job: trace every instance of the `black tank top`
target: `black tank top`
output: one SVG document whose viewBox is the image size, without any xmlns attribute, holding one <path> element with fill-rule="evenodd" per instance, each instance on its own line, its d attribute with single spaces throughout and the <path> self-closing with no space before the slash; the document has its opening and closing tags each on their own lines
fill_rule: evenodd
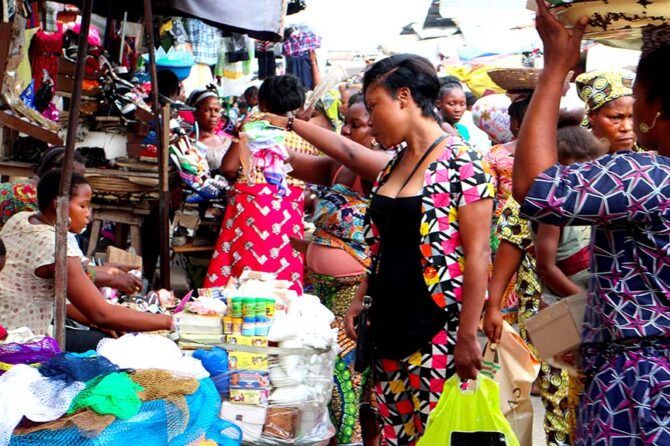
<svg viewBox="0 0 670 446">
<path fill-rule="evenodd" d="M 381 243 L 378 273 L 369 285 L 369 293 L 373 300 L 370 310 L 371 331 L 377 357 L 393 359 L 402 359 L 424 347 L 445 326 L 448 314 L 436 304 L 430 296 L 423 277 L 420 228 L 422 215 L 421 206 L 421 196 L 411 197 L 390 198 L 380 195 L 373 195 L 369 210 L 371 219 L 380 231 Z"/>
</svg>

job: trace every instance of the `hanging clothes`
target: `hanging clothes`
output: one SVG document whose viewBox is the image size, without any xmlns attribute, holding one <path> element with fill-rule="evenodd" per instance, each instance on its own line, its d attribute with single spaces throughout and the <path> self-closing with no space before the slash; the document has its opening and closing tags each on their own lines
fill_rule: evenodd
<svg viewBox="0 0 670 446">
<path fill-rule="evenodd" d="M 35 82 L 35 91 L 39 90 L 43 80 L 43 70 L 47 71 L 49 75 L 55 83 L 58 77 L 58 61 L 62 53 L 63 39 L 63 32 L 50 33 L 39 29 L 32 38 L 29 49 L 29 56 L 31 63 L 31 69 L 33 78 Z"/>
<path fill-rule="evenodd" d="M 191 44 L 196 63 L 204 64 L 210 66 L 216 65 L 218 56 L 219 44 L 221 33 L 219 29 L 206 24 L 199 19 L 184 19 L 184 25 L 188 35 L 188 39 Z"/>
<path fill-rule="evenodd" d="M 312 64 L 309 55 L 310 51 L 321 47 L 321 38 L 313 33 L 308 27 L 300 26 L 293 30 L 283 43 L 283 53 L 286 58 L 286 72 L 299 78 L 306 89 L 311 90 L 314 88 Z"/>
<path fill-rule="evenodd" d="M 286 72 L 295 76 L 299 79 L 307 90 L 311 90 L 314 88 L 313 75 L 313 71 L 309 55 L 309 53 L 303 53 L 303 54 L 291 57 L 287 56 L 286 59 Z"/>
<path fill-rule="evenodd" d="M 275 47 L 275 43 L 268 41 L 256 41 L 256 57 L 258 60 L 258 78 L 261 80 L 276 74 L 276 65 L 274 49 Z"/>
</svg>

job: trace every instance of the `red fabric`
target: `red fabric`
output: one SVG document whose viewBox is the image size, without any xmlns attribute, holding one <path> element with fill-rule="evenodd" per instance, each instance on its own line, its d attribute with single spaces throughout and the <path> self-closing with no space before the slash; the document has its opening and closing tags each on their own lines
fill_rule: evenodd
<svg viewBox="0 0 670 446">
<path fill-rule="evenodd" d="M 4 327 L 0 325 L 0 341 L 5 339 L 6 338 L 8 333 Z"/>
<path fill-rule="evenodd" d="M 231 277 L 238 277 L 246 269 L 264 272 L 277 273 L 278 279 L 292 281 L 292 288 L 301 295 L 303 288 L 303 256 L 292 248 L 290 241 L 291 237 L 303 239 L 304 235 L 303 221 L 304 209 L 303 188 L 290 186 L 286 197 L 278 197 L 276 186 L 265 184 L 250 185 L 239 183 L 233 187 L 214 255 L 211 260 L 203 287 L 225 286 Z"/>
<path fill-rule="evenodd" d="M 31 63 L 32 75 L 35 81 L 34 88 L 36 92 L 42 84 L 43 69 L 46 69 L 53 80 L 55 86 L 57 79 L 58 60 L 62 53 L 62 32 L 53 33 L 49 33 L 39 30 L 33 37 L 29 49 L 29 55 Z"/>
<path fill-rule="evenodd" d="M 588 245 L 576 253 L 567 258 L 556 262 L 556 266 L 568 277 L 585 270 L 589 269 L 591 257 L 591 247 Z"/>
</svg>

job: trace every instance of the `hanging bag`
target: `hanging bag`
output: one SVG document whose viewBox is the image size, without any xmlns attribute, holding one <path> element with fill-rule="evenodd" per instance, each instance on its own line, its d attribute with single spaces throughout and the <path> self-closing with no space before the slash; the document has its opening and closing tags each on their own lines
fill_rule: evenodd
<svg viewBox="0 0 670 446">
<path fill-rule="evenodd" d="M 535 356 L 524 341 L 508 323 L 504 322 L 501 338 L 498 344 L 487 343 L 484 349 L 483 356 L 485 368 L 491 371 L 490 376 L 498 383 L 500 391 L 500 408 L 511 426 L 518 439 L 521 446 L 532 446 L 533 418 L 533 409 L 530 397 L 531 387 L 539 372 L 540 362 Z"/>
<path fill-rule="evenodd" d="M 459 376 L 454 375 L 445 382 L 442 394 L 435 409 L 430 414 L 424 435 L 418 442 L 418 446 L 519 446 L 519 442 L 499 407 L 499 393 L 498 384 L 491 379 L 480 374 L 475 381 L 468 381 L 462 385 Z"/>
</svg>

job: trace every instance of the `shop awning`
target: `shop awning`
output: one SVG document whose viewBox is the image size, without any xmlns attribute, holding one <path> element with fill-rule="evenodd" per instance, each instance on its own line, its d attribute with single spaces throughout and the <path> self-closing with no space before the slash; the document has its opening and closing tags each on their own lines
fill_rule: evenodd
<svg viewBox="0 0 670 446">
<path fill-rule="evenodd" d="M 283 38 L 284 20 L 287 9 L 287 0 L 282 0 L 152 0 L 152 10 L 154 15 L 193 17 L 226 31 L 246 34 L 255 39 L 275 41 L 279 41 Z M 94 1 L 93 12 L 105 17 L 121 20 L 127 11 L 129 21 L 140 22 L 143 16 L 143 2 L 135 0 L 125 0 L 103 1 Z M 57 0 L 58 2 L 82 6 L 82 0 Z"/>
</svg>

